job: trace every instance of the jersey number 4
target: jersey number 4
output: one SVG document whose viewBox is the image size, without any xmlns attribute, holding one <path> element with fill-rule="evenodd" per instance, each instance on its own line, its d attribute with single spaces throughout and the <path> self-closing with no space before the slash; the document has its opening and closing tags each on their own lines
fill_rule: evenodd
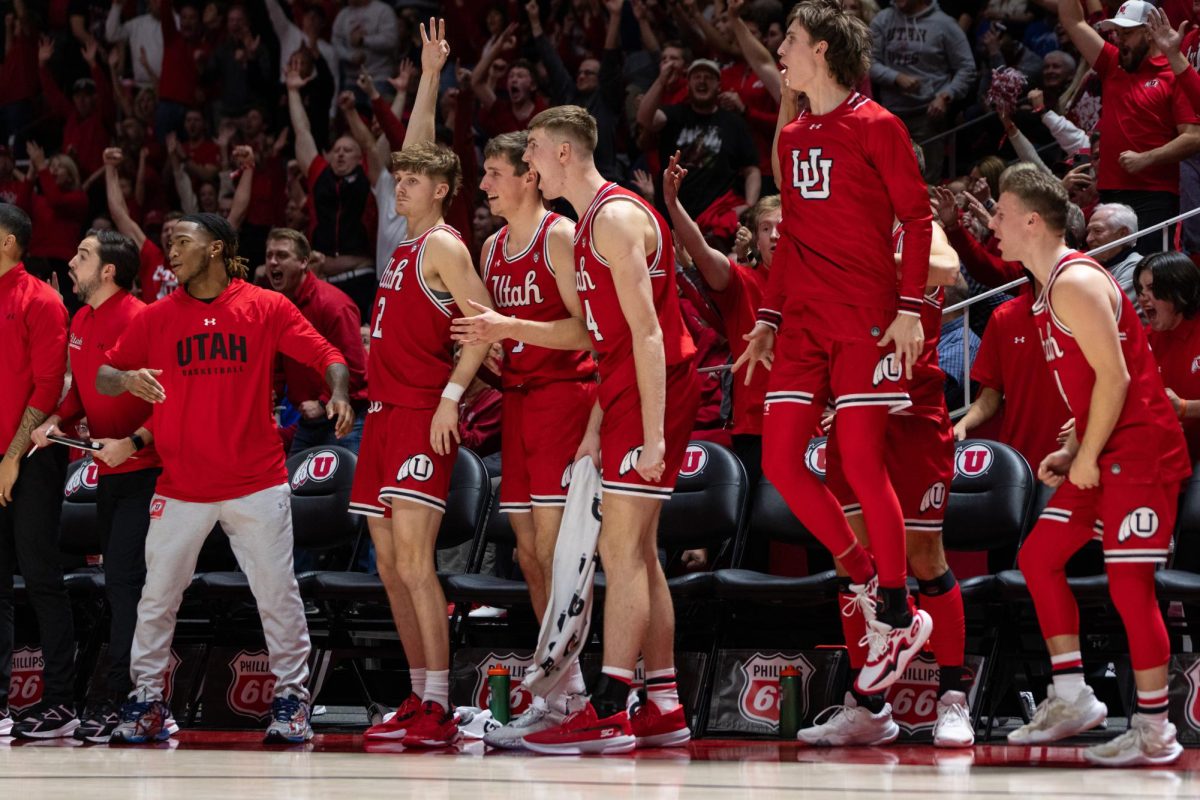
<svg viewBox="0 0 1200 800">
<path fill-rule="evenodd" d="M 601 333 L 592 313 L 588 300 L 584 299 L 583 304 L 585 312 L 585 322 L 587 330 L 592 334 L 594 341 L 603 341 L 604 337 Z"/>
</svg>

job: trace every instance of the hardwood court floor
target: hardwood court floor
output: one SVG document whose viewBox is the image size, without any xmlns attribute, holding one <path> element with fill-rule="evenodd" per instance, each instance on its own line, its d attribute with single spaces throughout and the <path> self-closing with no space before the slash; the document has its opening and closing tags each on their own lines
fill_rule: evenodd
<svg viewBox="0 0 1200 800">
<path fill-rule="evenodd" d="M 74 746 L 67 742 L 25 744 L 0 737 L 0 798 L 7 800 L 69 800 L 211 798 L 235 800 L 370 798 L 560 800 L 623 800 L 743 800 L 750 797 L 870 798 L 884 795 L 927 798 L 1088 798 L 1200 798 L 1200 750 L 1189 750 L 1173 769 L 1105 770 L 1083 766 L 1079 748 L 980 746 L 971 751 L 937 751 L 929 747 L 904 747 L 815 750 L 782 743 L 706 740 L 685 751 L 650 751 L 627 757 L 543 758 L 514 753 L 484 753 L 480 741 L 442 752 L 404 754 L 398 745 L 366 746 L 359 736 L 323 734 L 307 745 L 281 749 L 260 747 L 257 734 L 189 731 L 170 743 L 149 747 Z"/>
</svg>

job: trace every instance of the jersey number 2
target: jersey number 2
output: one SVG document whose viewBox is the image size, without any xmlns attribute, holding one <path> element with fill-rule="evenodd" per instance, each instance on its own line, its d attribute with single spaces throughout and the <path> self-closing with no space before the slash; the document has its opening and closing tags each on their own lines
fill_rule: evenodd
<svg viewBox="0 0 1200 800">
<path fill-rule="evenodd" d="M 379 297 L 377 303 L 377 311 L 372 331 L 371 337 L 374 339 L 382 338 L 381 324 L 386 304 L 386 297 Z"/>
</svg>

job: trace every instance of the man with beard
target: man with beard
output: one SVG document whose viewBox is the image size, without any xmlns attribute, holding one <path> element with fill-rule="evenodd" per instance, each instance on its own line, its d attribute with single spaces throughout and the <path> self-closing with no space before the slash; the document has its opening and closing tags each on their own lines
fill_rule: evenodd
<svg viewBox="0 0 1200 800">
<path fill-rule="evenodd" d="M 1153 6 L 1143 0 L 1130 0 L 1122 5 L 1115 16 L 1099 25 L 1115 31 L 1119 46 L 1106 42 L 1084 18 L 1082 7 L 1074 0 L 1059 3 L 1060 22 L 1079 51 L 1102 79 L 1103 104 L 1098 128 L 1102 144 L 1098 162 L 1097 185 L 1103 203 L 1123 203 L 1135 209 L 1141 230 L 1179 214 L 1179 162 L 1200 151 L 1200 119 L 1178 86 L 1175 75 L 1147 32 L 1146 21 Z M 1145 253 L 1161 250 L 1161 235 L 1155 234 L 1139 241 L 1138 250 Z"/>
</svg>

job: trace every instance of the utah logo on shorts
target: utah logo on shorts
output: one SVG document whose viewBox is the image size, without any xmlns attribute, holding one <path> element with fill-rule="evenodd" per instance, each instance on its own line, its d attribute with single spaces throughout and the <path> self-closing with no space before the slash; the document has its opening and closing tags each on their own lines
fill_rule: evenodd
<svg viewBox="0 0 1200 800">
<path fill-rule="evenodd" d="M 633 470 L 642 452 L 642 446 L 638 446 L 627 452 L 623 458 L 619 470 L 619 476 L 623 477 Z"/>
<path fill-rule="evenodd" d="M 1142 506 L 1133 510 L 1123 520 L 1118 533 L 1118 543 L 1123 543 L 1135 536 L 1148 539 L 1154 536 L 1158 529 L 1159 521 L 1156 513 L 1152 508 Z"/>
<path fill-rule="evenodd" d="M 564 490 L 569 488 L 572 478 L 572 473 L 574 466 L 574 462 L 568 462 L 561 479 L 560 486 Z"/>
<path fill-rule="evenodd" d="M 943 482 L 936 482 L 927 489 L 923 496 L 918 510 L 923 513 L 931 509 L 940 509 L 944 507 L 947 493 L 946 486 Z"/>
<path fill-rule="evenodd" d="M 901 379 L 902 371 L 900 360 L 893 351 L 880 359 L 874 371 L 873 380 L 873 386 L 877 387 L 885 381 L 893 382 L 897 382 Z"/>
<path fill-rule="evenodd" d="M 424 482 L 433 477 L 434 467 L 432 460 L 426 454 L 418 454 L 410 457 L 401 466 L 397 474 L 397 480 L 402 481 L 409 479 Z"/>
</svg>

